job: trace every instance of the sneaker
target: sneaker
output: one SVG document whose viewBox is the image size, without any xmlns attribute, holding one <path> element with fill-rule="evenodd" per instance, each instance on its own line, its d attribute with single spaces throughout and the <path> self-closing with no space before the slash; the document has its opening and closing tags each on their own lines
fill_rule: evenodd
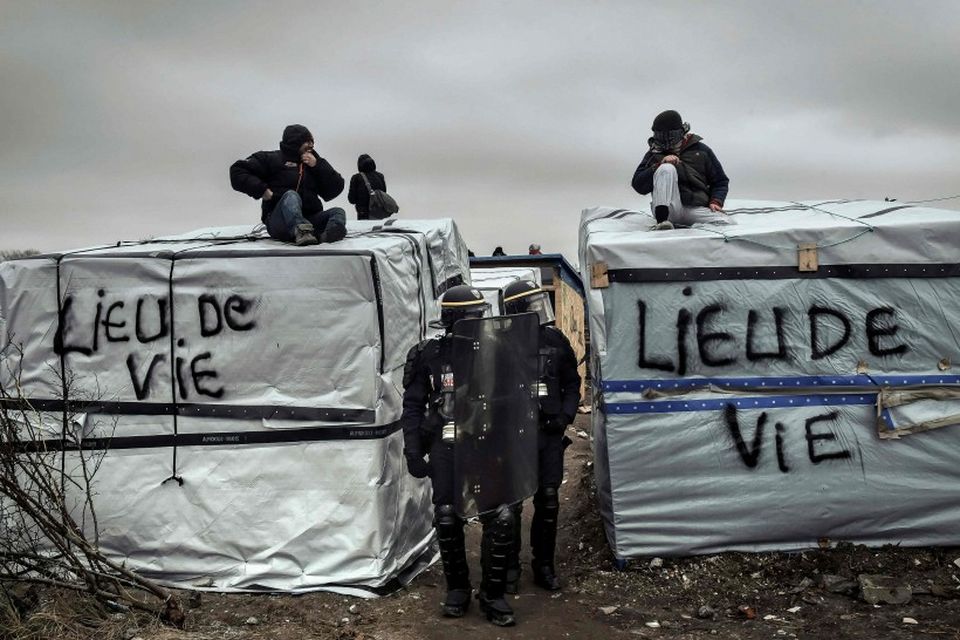
<svg viewBox="0 0 960 640">
<path fill-rule="evenodd" d="M 330 243 L 337 242 L 343 239 L 346 234 L 346 230 L 345 226 L 337 222 L 329 222 L 326 226 L 320 237 L 320 241 L 324 243 Z"/>
<path fill-rule="evenodd" d="M 469 606 L 471 599 L 471 589 L 450 589 L 442 605 L 442 612 L 444 617 L 460 618 L 464 616 Z"/>
<path fill-rule="evenodd" d="M 654 214 L 655 218 L 658 223 L 663 222 L 667 220 L 669 216 L 669 210 L 668 206 L 664 205 L 657 205 L 654 209 Z"/>
<path fill-rule="evenodd" d="M 485 614 L 488 621 L 497 626 L 505 627 L 515 625 L 516 623 L 513 610 L 502 596 L 495 598 L 487 598 L 485 594 L 481 591 L 477 596 L 481 609 Z"/>
<path fill-rule="evenodd" d="M 552 567 L 546 566 L 541 567 L 535 567 L 533 571 L 534 575 L 534 583 L 538 586 L 549 591 L 557 591 L 561 589 L 561 584 Z"/>
<path fill-rule="evenodd" d="M 297 246 L 314 245 L 319 243 L 314 233 L 314 228 L 311 223 L 297 225 L 295 229 L 295 235 L 294 244 Z"/>
<path fill-rule="evenodd" d="M 669 220 L 665 220 L 667 221 L 660 222 L 653 226 L 651 230 L 671 230 L 675 228 L 673 224 Z"/>
</svg>

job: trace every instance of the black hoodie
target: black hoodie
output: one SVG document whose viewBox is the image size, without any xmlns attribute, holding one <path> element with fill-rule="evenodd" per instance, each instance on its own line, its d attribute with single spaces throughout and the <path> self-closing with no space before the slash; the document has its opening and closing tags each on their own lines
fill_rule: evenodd
<svg viewBox="0 0 960 640">
<path fill-rule="evenodd" d="M 386 186 L 385 179 L 382 173 L 376 171 L 375 161 L 368 154 L 361 154 L 358 159 L 358 167 L 359 173 L 353 175 L 351 179 L 348 194 L 348 202 L 355 205 L 358 219 L 369 219 L 369 191 L 361 174 L 366 175 L 372 189 L 377 189 L 386 192 Z"/>
<path fill-rule="evenodd" d="M 273 193 L 273 198 L 262 202 L 262 220 L 264 224 L 284 192 L 294 189 L 301 195 L 303 214 L 313 214 L 323 210 L 323 199 L 330 200 L 343 192 L 344 179 L 328 162 L 312 150 L 317 164 L 313 167 L 301 162 L 299 150 L 303 143 L 314 140 L 311 134 L 303 125 L 294 124 L 285 127 L 278 151 L 258 151 L 244 160 L 238 160 L 230 168 L 231 185 L 236 190 L 246 194 L 255 199 L 261 198 L 268 187 Z"/>
</svg>

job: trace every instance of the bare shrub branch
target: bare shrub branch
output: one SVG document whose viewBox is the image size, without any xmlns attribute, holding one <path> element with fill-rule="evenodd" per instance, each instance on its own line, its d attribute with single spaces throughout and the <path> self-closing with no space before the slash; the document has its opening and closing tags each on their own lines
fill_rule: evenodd
<svg viewBox="0 0 960 640">
<path fill-rule="evenodd" d="M 66 403 L 58 421 L 51 421 L 50 414 L 34 410 L 21 385 L 22 348 L 8 341 L 7 349 L 14 349 L 16 366 L 9 366 L 12 353 L 7 353 L 8 374 L 0 385 L 0 588 L 0 618 L 16 614 L 19 610 L 13 596 L 3 583 L 30 583 L 85 593 L 102 603 L 123 606 L 151 614 L 167 624 L 183 627 L 184 610 L 177 596 L 108 557 L 100 550 L 100 535 L 94 500 L 94 479 L 105 457 L 110 437 L 85 440 L 83 435 L 90 430 L 77 422 L 77 407 L 83 408 L 84 402 Z M 63 381 L 66 399 L 71 397 L 72 376 Z M 60 434 L 56 433 L 50 422 L 59 422 Z"/>
</svg>

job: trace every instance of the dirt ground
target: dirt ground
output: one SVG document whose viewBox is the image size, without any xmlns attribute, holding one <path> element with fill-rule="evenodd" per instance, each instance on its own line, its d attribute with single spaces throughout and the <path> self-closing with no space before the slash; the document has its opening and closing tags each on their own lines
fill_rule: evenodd
<svg viewBox="0 0 960 640">
<path fill-rule="evenodd" d="M 509 597 L 519 622 L 514 628 L 498 628 L 488 624 L 474 604 L 464 619 L 452 620 L 439 617 L 439 604 L 444 594 L 442 571 L 438 563 L 401 590 L 381 599 L 367 600 L 326 593 L 297 596 L 203 594 L 190 611 L 185 631 L 174 630 L 128 615 L 114 613 L 54 635 L 7 636 L 160 640 L 422 640 L 455 638 L 465 640 L 578 638 L 588 640 L 613 638 L 827 638 L 831 639 L 922 638 L 960 639 L 960 549 L 927 548 L 913 549 L 893 548 L 871 549 L 846 545 L 791 554 L 725 554 L 677 559 L 633 560 L 625 570 L 615 570 L 604 537 L 592 488 L 592 455 L 586 435 L 589 417 L 581 415 L 569 433 L 575 442 L 567 451 L 565 480 L 561 490 L 561 529 L 558 545 L 558 573 L 564 580 L 564 590 L 552 594 L 536 588 L 526 565 L 519 595 Z M 904 604 L 869 604 L 857 580 L 861 574 L 888 575 L 910 600 Z M 479 524 L 468 527 L 468 554 L 475 583 L 479 581 Z M 526 539 L 532 507 L 524 509 Z M 530 562 L 526 544 L 522 560 Z"/>
</svg>

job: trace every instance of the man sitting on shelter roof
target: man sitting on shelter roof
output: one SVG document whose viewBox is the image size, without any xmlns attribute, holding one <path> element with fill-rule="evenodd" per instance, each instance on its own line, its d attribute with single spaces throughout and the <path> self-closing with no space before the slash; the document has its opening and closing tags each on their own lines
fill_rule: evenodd
<svg viewBox="0 0 960 640">
<path fill-rule="evenodd" d="M 649 149 L 634 173 L 632 187 L 643 196 L 652 192 L 652 207 L 657 223 L 655 229 L 673 229 L 675 224 L 688 226 L 697 223 L 734 223 L 722 210 L 729 186 L 729 180 L 713 151 L 701 141 L 702 137 L 691 133 L 689 124 L 683 122 L 679 112 L 668 110 L 657 115 L 652 126 L 653 136 L 648 139 Z"/>
<path fill-rule="evenodd" d="M 329 200 L 340 194 L 344 187 L 344 179 L 327 161 L 315 152 L 313 136 L 304 125 L 295 124 L 285 127 L 278 151 L 258 151 L 244 160 L 238 160 L 230 168 L 231 186 L 255 199 L 262 199 L 262 221 L 271 237 L 286 242 L 294 242 L 297 246 L 340 241 L 346 234 L 345 211 L 337 206 L 324 211 L 321 198 Z"/>
</svg>

